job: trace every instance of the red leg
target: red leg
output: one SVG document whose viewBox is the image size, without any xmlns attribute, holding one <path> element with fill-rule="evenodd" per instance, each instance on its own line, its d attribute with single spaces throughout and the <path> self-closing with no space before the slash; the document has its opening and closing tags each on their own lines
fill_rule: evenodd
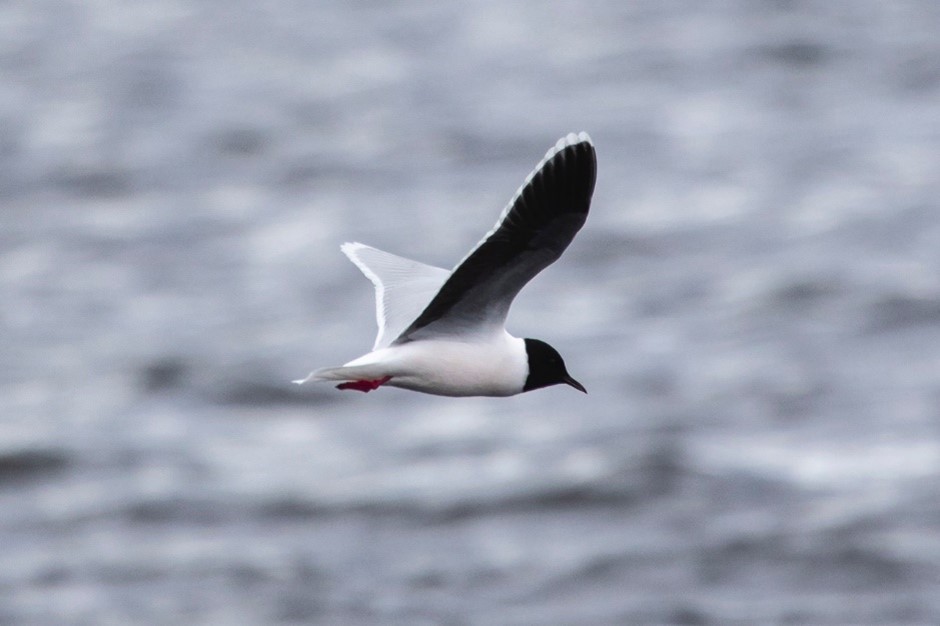
<svg viewBox="0 0 940 626">
<path fill-rule="evenodd" d="M 386 376 L 382 378 L 373 380 L 360 380 L 344 382 L 336 386 L 337 389 L 344 390 L 350 389 L 364 392 L 368 392 L 376 389 L 391 380 L 392 376 Z"/>
</svg>

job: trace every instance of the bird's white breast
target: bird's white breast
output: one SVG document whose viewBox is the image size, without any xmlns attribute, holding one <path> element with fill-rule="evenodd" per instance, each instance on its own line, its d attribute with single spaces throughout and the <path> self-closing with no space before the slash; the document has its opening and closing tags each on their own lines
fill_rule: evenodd
<svg viewBox="0 0 940 626">
<path fill-rule="evenodd" d="M 528 375 L 528 361 L 524 341 L 503 332 L 484 338 L 475 337 L 460 341 L 453 338 L 425 339 L 405 343 L 374 351 L 347 364 L 347 366 L 372 365 L 379 373 L 392 377 L 388 385 L 406 389 L 447 396 L 507 396 L 521 393 Z"/>
</svg>

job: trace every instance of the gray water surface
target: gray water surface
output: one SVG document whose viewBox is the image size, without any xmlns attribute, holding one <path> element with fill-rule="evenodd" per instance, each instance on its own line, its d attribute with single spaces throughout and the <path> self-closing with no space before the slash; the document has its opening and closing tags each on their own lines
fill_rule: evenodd
<svg viewBox="0 0 940 626">
<path fill-rule="evenodd" d="M 494 2 L 87 3 L 3 2 L 0 18 L 0 624 L 940 624 L 940 4 L 924 1 Z M 513 308 L 509 330 L 555 344 L 590 395 L 558 387 L 506 399 L 445 399 L 385 388 L 367 395 L 288 383 L 316 367 L 343 363 L 371 347 L 374 330 L 371 286 L 337 249 L 350 239 L 449 268 L 486 232 L 523 178 L 558 136 L 588 130 L 598 147 L 599 175 L 591 217 L 563 259 L 528 286 Z"/>
</svg>

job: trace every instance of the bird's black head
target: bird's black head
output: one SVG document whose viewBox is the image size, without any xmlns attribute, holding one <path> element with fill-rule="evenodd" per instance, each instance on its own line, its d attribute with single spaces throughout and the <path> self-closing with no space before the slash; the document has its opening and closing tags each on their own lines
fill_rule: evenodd
<svg viewBox="0 0 940 626">
<path fill-rule="evenodd" d="M 523 391 L 529 391 L 557 384 L 565 383 L 585 393 L 585 388 L 568 374 L 563 359 L 557 351 L 545 342 L 536 339 L 524 338 L 528 361 L 528 374 Z"/>
</svg>

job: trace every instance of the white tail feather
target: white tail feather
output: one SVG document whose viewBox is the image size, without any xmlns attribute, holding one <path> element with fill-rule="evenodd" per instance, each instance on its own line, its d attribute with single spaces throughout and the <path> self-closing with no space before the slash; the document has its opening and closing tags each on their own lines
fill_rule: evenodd
<svg viewBox="0 0 940 626">
<path fill-rule="evenodd" d="M 384 375 L 380 370 L 379 372 L 374 364 L 370 363 L 369 364 L 321 368 L 312 372 L 305 378 L 292 381 L 295 384 L 301 385 L 308 382 L 349 381 L 378 379 Z"/>
</svg>

